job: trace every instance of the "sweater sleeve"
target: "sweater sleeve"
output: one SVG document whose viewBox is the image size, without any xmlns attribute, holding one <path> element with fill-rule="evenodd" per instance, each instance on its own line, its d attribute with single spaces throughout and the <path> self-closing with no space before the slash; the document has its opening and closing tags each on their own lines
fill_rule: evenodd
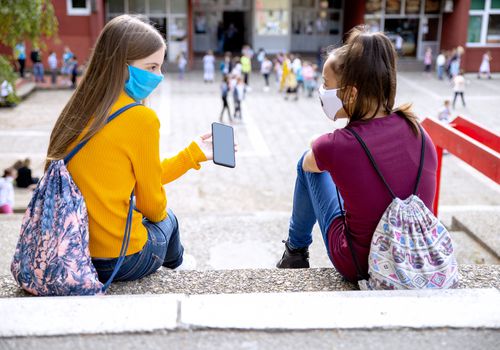
<svg viewBox="0 0 500 350">
<path fill-rule="evenodd" d="M 175 180 L 187 172 L 188 170 L 193 169 L 199 170 L 201 166 L 199 163 L 208 160 L 203 152 L 199 147 L 196 142 L 193 141 L 189 146 L 180 152 L 176 155 L 172 157 L 164 159 L 161 164 L 162 170 L 162 175 L 161 180 L 162 184 L 167 184 Z"/>
<path fill-rule="evenodd" d="M 137 124 L 133 134 L 138 135 L 135 139 L 136 143 L 132 152 L 133 157 L 132 162 L 133 169 L 136 179 L 135 192 L 137 209 L 148 219 L 153 222 L 158 222 L 165 219 L 167 202 L 165 191 L 162 185 L 162 167 L 160 163 L 159 152 L 159 132 L 160 124 L 158 119 L 153 111 L 145 108 L 142 120 Z"/>
</svg>

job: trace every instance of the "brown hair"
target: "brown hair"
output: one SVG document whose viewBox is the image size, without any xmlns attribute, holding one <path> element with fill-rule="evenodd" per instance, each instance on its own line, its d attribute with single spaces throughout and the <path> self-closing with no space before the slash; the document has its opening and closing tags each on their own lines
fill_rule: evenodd
<svg viewBox="0 0 500 350">
<path fill-rule="evenodd" d="M 165 41 L 155 28 L 136 17 L 128 15 L 122 15 L 109 21 L 100 34 L 91 55 L 88 67 L 79 85 L 60 115 L 52 131 L 45 164 L 45 170 L 52 160 L 63 159 L 67 152 L 70 144 L 76 140 L 90 122 L 89 128 L 82 140 L 88 140 L 104 127 L 111 108 L 123 90 L 128 77 L 127 65 L 136 60 L 144 58 L 156 52 L 165 46 Z"/>
<path fill-rule="evenodd" d="M 352 29 L 348 34 L 344 45 L 330 52 L 336 58 L 330 67 L 339 78 L 340 87 L 344 88 L 340 90 L 343 106 L 349 116 L 349 122 L 373 119 L 382 108 L 387 114 L 396 113 L 406 120 L 417 136 L 419 132 L 418 119 L 411 110 L 411 104 L 406 104 L 394 109 L 397 79 L 396 59 L 397 55 L 393 45 L 386 35 L 380 32 L 369 33 L 365 26 L 359 26 Z M 356 87 L 357 95 L 354 105 L 347 109 L 346 101 Z M 373 114 L 369 115 L 372 110 Z"/>
</svg>

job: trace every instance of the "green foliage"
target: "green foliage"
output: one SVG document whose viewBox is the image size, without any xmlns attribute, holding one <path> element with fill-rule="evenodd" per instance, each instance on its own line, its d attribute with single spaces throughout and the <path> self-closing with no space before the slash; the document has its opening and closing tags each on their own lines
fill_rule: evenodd
<svg viewBox="0 0 500 350">
<path fill-rule="evenodd" d="M 17 43 L 25 40 L 29 40 L 36 46 L 40 44 L 40 37 L 45 36 L 50 37 L 57 33 L 58 25 L 57 19 L 55 16 L 54 8 L 50 0 L 0 0 L 0 43 L 13 48 Z"/>
<path fill-rule="evenodd" d="M 58 29 L 58 24 L 54 9 L 51 0 L 0 0 L 0 44 L 13 48 L 18 43 L 27 40 L 31 41 L 34 46 L 44 47 L 41 41 L 41 37 L 50 37 L 56 34 Z M 0 55 L 0 84 L 6 79 L 15 89 L 15 82 L 18 76 L 14 73 L 12 65 L 9 61 L 8 57 Z M 7 102 L 18 104 L 19 100 L 15 92 L 7 97 Z"/>
<path fill-rule="evenodd" d="M 17 77 L 16 73 L 12 70 L 12 66 L 8 60 L 5 57 L 0 55 L 0 85 L 6 79 L 12 86 L 14 90 L 12 93 L 7 96 L 6 101 L 11 104 L 15 104 L 19 103 L 19 98 L 15 95 L 15 82 Z"/>
</svg>

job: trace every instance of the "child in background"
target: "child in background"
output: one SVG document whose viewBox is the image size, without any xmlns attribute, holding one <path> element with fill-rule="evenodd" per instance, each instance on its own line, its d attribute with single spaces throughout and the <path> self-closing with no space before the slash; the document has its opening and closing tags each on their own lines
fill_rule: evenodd
<svg viewBox="0 0 500 350">
<path fill-rule="evenodd" d="M 263 75 L 265 82 L 264 92 L 265 91 L 269 91 L 269 77 L 272 71 L 273 67 L 273 63 L 266 57 L 264 57 L 261 64 L 261 74 Z"/>
<path fill-rule="evenodd" d="M 223 114 L 226 109 L 229 117 L 229 121 L 232 122 L 232 119 L 227 99 L 229 92 L 230 92 L 229 79 L 227 75 L 223 75 L 223 81 L 221 85 L 221 96 L 223 104 L 223 107 L 221 111 L 219 120 L 222 124 L 223 120 Z"/>
<path fill-rule="evenodd" d="M 445 56 L 443 51 L 442 50 L 438 56 L 437 55 L 436 64 L 437 76 L 439 80 L 443 80 L 444 73 L 445 69 L 446 61 L 446 56 Z"/>
<path fill-rule="evenodd" d="M 229 75 L 233 69 L 232 54 L 231 52 L 226 52 L 223 60 L 220 65 L 220 70 L 222 75 Z"/>
<path fill-rule="evenodd" d="M 51 81 L 52 85 L 56 85 L 57 81 L 57 65 L 58 65 L 56 53 L 53 51 L 51 51 L 49 56 L 48 59 L 49 68 L 51 73 Z"/>
<path fill-rule="evenodd" d="M 455 109 L 455 105 L 457 97 L 460 95 L 461 97 L 463 107 L 467 107 L 466 106 L 464 98 L 465 84 L 465 79 L 463 75 L 463 71 L 461 69 L 459 72 L 453 79 L 454 98 L 453 101 L 453 109 Z"/>
<path fill-rule="evenodd" d="M 73 56 L 73 54 L 71 50 L 70 50 L 68 46 L 67 45 L 64 49 L 64 53 L 62 57 L 63 59 L 63 63 L 61 71 L 62 75 L 65 77 L 64 82 L 67 86 L 70 86 L 70 81 L 69 77 L 71 74 L 71 60 Z"/>
<path fill-rule="evenodd" d="M 183 80 L 187 64 L 188 63 L 186 58 L 184 52 L 180 52 L 177 58 L 177 63 L 179 71 L 179 80 Z"/>
<path fill-rule="evenodd" d="M 205 84 L 206 83 L 213 83 L 214 81 L 215 69 L 215 58 L 212 51 L 210 49 L 205 56 L 203 58 L 204 79 Z"/>
<path fill-rule="evenodd" d="M 315 74 L 314 69 L 310 62 L 309 61 L 305 61 L 303 65 L 302 72 L 303 77 L 305 89 L 308 97 L 312 97 L 313 92 L 315 88 Z"/>
<path fill-rule="evenodd" d="M 74 89 L 76 89 L 77 85 L 77 81 L 78 69 L 78 63 L 76 55 L 71 58 L 71 87 Z"/>
<path fill-rule="evenodd" d="M 11 168 L 4 170 L 3 178 L 0 178 L 0 214 L 12 214 L 14 205 L 14 188 L 13 184 L 15 176 L 15 170 Z"/>
<path fill-rule="evenodd" d="M 236 85 L 233 90 L 234 110 L 234 118 L 242 120 L 241 103 L 245 97 L 245 92 L 246 86 L 242 77 L 238 77 Z"/>
<path fill-rule="evenodd" d="M 443 122 L 443 123 L 447 124 L 450 122 L 451 116 L 450 100 L 445 100 L 444 102 L 444 106 L 439 112 L 438 117 L 439 121 Z"/>
<path fill-rule="evenodd" d="M 425 72 L 429 73 L 431 72 L 432 60 L 432 50 L 429 46 L 425 51 L 424 58 Z"/>
<path fill-rule="evenodd" d="M 289 96 L 294 94 L 295 96 L 294 100 L 297 101 L 298 99 L 298 84 L 297 79 L 295 74 L 291 71 L 287 76 L 286 80 L 285 81 L 285 100 L 289 100 L 288 99 Z"/>
<path fill-rule="evenodd" d="M 492 61 L 492 57 L 489 50 L 485 54 L 483 54 L 482 61 L 480 66 L 478 75 L 478 79 L 481 79 L 481 76 L 485 74 L 488 79 L 491 79 L 490 64 L 491 59 Z"/>
<path fill-rule="evenodd" d="M 238 78 L 242 76 L 242 65 L 240 61 L 240 57 L 236 56 L 233 60 L 233 67 L 230 73 L 233 76 L 237 79 Z"/>
</svg>

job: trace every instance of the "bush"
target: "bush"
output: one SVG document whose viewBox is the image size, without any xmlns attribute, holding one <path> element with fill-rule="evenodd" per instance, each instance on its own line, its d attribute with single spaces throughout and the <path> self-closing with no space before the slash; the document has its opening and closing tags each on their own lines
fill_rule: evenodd
<svg viewBox="0 0 500 350">
<path fill-rule="evenodd" d="M 6 80 L 11 84 L 13 88 L 13 92 L 6 97 L 5 101 L 8 104 L 15 104 L 19 103 L 20 99 L 16 94 L 15 86 L 16 86 L 17 75 L 14 71 L 12 66 L 7 57 L 3 55 L 0 55 L 0 84 Z"/>
</svg>

